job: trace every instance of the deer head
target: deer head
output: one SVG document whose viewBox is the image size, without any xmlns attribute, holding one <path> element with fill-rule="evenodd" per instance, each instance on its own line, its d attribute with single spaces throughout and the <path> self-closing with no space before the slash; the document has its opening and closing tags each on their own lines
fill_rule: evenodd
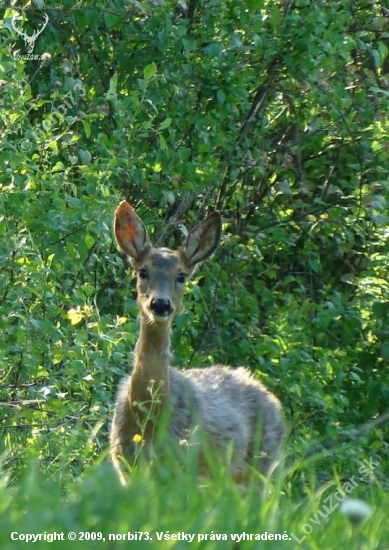
<svg viewBox="0 0 389 550">
<path fill-rule="evenodd" d="M 124 253 L 131 259 L 131 263 L 137 274 L 138 305 L 143 316 L 150 323 L 155 323 L 171 321 L 175 314 L 181 312 L 183 308 L 182 300 L 186 281 L 194 271 L 196 264 L 203 262 L 214 252 L 219 242 L 222 223 L 220 213 L 216 211 L 212 212 L 207 218 L 190 232 L 184 245 L 178 250 L 172 250 L 165 248 L 155 248 L 149 240 L 146 229 L 142 222 L 130 204 L 123 201 L 115 213 L 115 233 L 118 244 Z"/>
</svg>

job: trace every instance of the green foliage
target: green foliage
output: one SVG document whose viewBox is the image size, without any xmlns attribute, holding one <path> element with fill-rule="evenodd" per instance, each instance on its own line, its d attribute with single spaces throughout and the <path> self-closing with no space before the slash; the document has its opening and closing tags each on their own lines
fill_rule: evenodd
<svg viewBox="0 0 389 550">
<path fill-rule="evenodd" d="M 363 458 L 373 455 L 379 465 L 378 479 L 389 466 L 387 428 L 383 422 L 358 431 L 357 427 L 386 412 L 389 399 L 389 285 L 387 280 L 389 163 L 388 156 L 389 35 L 384 1 L 342 0 L 337 2 L 193 0 L 186 2 L 62 2 L 60 8 L 44 5 L 50 21 L 34 44 L 35 60 L 19 59 L 27 54 L 25 41 L 12 30 L 12 7 L 0 11 L 0 142 L 0 334 L 0 448 L 11 485 L 24 475 L 26 451 L 35 453 L 44 472 L 69 483 L 106 451 L 108 426 L 117 383 L 128 370 L 137 333 L 134 286 L 124 258 L 118 253 L 111 236 L 112 215 L 120 199 L 129 199 L 138 209 L 157 243 L 178 246 L 181 223 L 191 227 L 215 206 L 223 212 L 223 241 L 213 260 L 201 267 L 188 287 L 186 315 L 177 319 L 174 341 L 175 363 L 185 368 L 218 362 L 247 366 L 282 399 L 290 432 L 287 445 L 288 462 L 295 464 L 316 444 L 342 440 L 344 446 L 329 447 L 317 463 L 320 479 L 332 478 L 334 469 L 349 477 Z M 27 4 L 18 23 L 30 36 L 42 25 L 42 11 Z M 295 471 L 293 483 L 306 488 L 303 463 Z M 70 490 L 70 499 L 80 499 L 86 488 Z M 54 517 L 68 513 L 59 503 Z M 25 480 L 16 492 L 30 491 Z M 250 512 L 242 503 L 241 516 Z M 139 486 L 130 498 L 138 498 Z"/>
<path fill-rule="evenodd" d="M 356 528 L 339 512 L 339 501 L 343 500 L 347 487 L 343 481 L 337 480 L 318 489 L 310 479 L 306 487 L 306 495 L 296 504 L 295 488 L 277 479 L 267 499 L 260 496 L 256 482 L 244 489 L 231 482 L 223 469 L 214 469 L 214 478 L 199 481 L 192 469 L 180 470 L 171 462 L 135 471 L 128 487 L 121 488 L 112 469 L 106 464 L 90 469 L 87 475 L 75 485 L 68 483 L 65 492 L 57 480 L 45 479 L 39 474 L 37 464 L 32 463 L 13 492 L 0 487 L 0 545 L 6 550 L 20 547 L 24 542 L 17 539 L 27 534 L 43 535 L 38 548 L 56 547 L 66 549 L 84 545 L 94 549 L 109 547 L 127 548 L 131 544 L 144 549 L 156 547 L 181 549 L 188 547 L 188 542 L 178 539 L 178 533 L 195 535 L 189 547 L 205 549 L 223 548 L 227 550 L 235 548 L 238 543 L 233 541 L 231 535 L 247 537 L 238 544 L 246 549 L 267 548 L 315 550 L 326 548 L 336 548 L 339 544 L 363 550 L 387 547 L 387 531 L 386 522 L 387 496 L 383 490 L 378 491 L 361 484 L 352 490 L 353 498 L 372 500 L 376 503 L 371 519 Z M 274 541 L 268 537 L 276 535 L 285 535 L 286 539 Z M 54 543 L 46 539 L 55 533 L 57 538 Z M 136 532 L 139 539 L 128 540 L 129 532 L 134 536 Z M 166 535 L 177 538 L 157 540 Z M 69 535 L 75 534 L 76 540 L 69 540 Z M 255 536 L 253 540 L 248 540 L 247 535 Z M 255 540 L 256 534 L 263 538 Z"/>
</svg>

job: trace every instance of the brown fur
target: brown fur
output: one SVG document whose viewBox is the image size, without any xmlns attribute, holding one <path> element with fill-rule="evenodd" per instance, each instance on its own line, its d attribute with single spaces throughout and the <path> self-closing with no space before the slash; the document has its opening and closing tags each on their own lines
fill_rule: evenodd
<svg viewBox="0 0 389 550">
<path fill-rule="evenodd" d="M 132 374 L 123 381 L 118 392 L 111 434 L 111 456 L 124 484 L 125 470 L 122 458 L 131 463 L 139 447 L 132 438 L 143 431 L 145 455 L 150 456 L 154 451 L 155 432 L 162 414 L 168 413 L 168 432 L 172 440 L 184 447 L 193 443 L 198 426 L 214 450 L 225 458 L 231 451 L 230 464 L 231 474 L 237 479 L 244 479 L 251 464 L 267 477 L 279 458 L 284 432 L 280 402 L 262 384 L 254 379 L 249 371 L 241 367 L 236 369 L 220 366 L 182 371 L 170 367 L 170 343 L 171 325 L 174 315 L 183 311 L 182 300 L 185 286 L 184 282 L 192 273 L 196 265 L 210 256 L 218 245 L 221 227 L 220 215 L 215 212 L 189 234 L 186 244 L 177 251 L 153 248 L 141 221 L 128 203 L 122 202 L 115 215 L 115 234 L 120 247 L 130 258 L 137 275 L 138 304 L 140 311 L 140 334 L 136 347 Z M 259 434 L 260 450 L 255 448 Z"/>
</svg>

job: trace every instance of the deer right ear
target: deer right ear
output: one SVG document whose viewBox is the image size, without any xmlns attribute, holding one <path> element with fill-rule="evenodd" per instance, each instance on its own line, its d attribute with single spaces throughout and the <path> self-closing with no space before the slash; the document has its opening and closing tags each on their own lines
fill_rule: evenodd
<svg viewBox="0 0 389 550">
<path fill-rule="evenodd" d="M 134 260 L 138 260 L 144 252 L 150 248 L 146 230 L 142 222 L 128 202 L 124 201 L 120 205 L 116 211 L 115 214 L 114 226 L 116 239 L 122 251 Z"/>
<path fill-rule="evenodd" d="M 222 222 L 220 213 L 217 211 L 213 211 L 206 219 L 190 232 L 183 250 L 188 266 L 192 266 L 205 260 L 214 252 L 218 245 L 220 239 Z"/>
</svg>

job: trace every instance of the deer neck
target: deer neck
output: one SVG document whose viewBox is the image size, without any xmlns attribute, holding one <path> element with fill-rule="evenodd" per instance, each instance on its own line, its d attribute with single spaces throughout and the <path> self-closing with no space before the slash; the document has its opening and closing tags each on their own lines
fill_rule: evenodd
<svg viewBox="0 0 389 550">
<path fill-rule="evenodd" d="M 169 379 L 169 368 L 171 355 L 170 350 L 171 322 L 149 323 L 141 314 L 141 323 L 139 339 L 136 345 L 135 352 L 134 368 L 131 376 L 130 395 L 130 399 L 132 403 L 136 402 L 148 404 L 153 396 L 160 402 L 160 408 L 166 406 L 170 394 Z"/>
</svg>

